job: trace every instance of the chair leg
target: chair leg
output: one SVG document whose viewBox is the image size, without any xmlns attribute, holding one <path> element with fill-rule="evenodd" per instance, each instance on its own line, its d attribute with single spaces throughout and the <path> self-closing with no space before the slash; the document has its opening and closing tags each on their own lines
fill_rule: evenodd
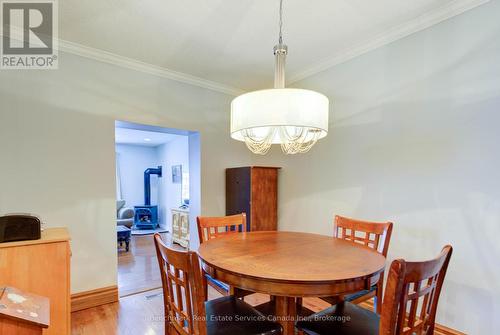
<svg viewBox="0 0 500 335">
<path fill-rule="evenodd" d="M 175 335 L 176 331 L 175 330 L 171 325 L 171 323 L 167 321 L 166 323 L 165 321 L 165 335 Z"/>
<path fill-rule="evenodd" d="M 297 297 L 296 300 L 296 309 L 299 314 L 302 309 L 303 302 L 303 298 L 301 297 Z"/>
<path fill-rule="evenodd" d="M 203 273 L 202 277 L 202 281 L 204 297 L 204 301 L 208 301 L 208 282 L 206 277 L 204 273 Z"/>
<path fill-rule="evenodd" d="M 383 294 L 384 274 L 384 272 L 381 272 L 379 280 L 377 284 L 376 283 L 376 288 L 374 300 L 374 310 L 377 314 L 381 315 L 382 304 Z"/>
<path fill-rule="evenodd" d="M 378 285 L 377 283 L 376 296 L 374 297 L 375 311 L 376 313 L 380 315 L 381 313 L 382 304 L 383 288 L 383 276 L 379 281 Z"/>
</svg>

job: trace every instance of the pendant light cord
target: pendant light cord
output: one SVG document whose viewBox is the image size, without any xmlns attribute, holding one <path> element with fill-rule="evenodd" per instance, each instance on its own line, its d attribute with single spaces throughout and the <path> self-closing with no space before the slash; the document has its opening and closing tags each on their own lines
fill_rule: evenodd
<svg viewBox="0 0 500 335">
<path fill-rule="evenodd" d="M 283 17 L 283 0 L 280 0 L 279 15 L 279 44 L 281 45 L 283 41 L 282 32 L 283 20 L 282 15 Z"/>
<path fill-rule="evenodd" d="M 283 44 L 282 29 L 283 31 L 283 0 L 280 0 L 279 13 L 279 37 L 278 44 L 274 46 L 273 51 L 275 58 L 275 69 L 274 88 L 285 88 L 285 67 L 286 57 L 288 50 L 287 46 Z"/>
</svg>

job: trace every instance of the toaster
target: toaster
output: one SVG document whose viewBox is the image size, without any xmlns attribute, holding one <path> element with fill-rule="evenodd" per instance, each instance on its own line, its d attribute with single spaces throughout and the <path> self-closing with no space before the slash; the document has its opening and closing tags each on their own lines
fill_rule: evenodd
<svg viewBox="0 0 500 335">
<path fill-rule="evenodd" d="M 8 215 L 0 216 L 0 243 L 5 242 L 19 241 L 26 240 L 35 240 L 41 238 L 41 223 L 39 218 L 35 216 L 23 214 L 12 214 Z"/>
</svg>

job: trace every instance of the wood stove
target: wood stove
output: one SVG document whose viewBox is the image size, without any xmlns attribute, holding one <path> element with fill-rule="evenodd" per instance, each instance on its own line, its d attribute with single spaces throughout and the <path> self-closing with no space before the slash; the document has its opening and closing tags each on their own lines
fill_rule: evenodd
<svg viewBox="0 0 500 335">
<path fill-rule="evenodd" d="M 134 206 L 135 215 L 134 216 L 134 224 L 137 228 L 142 229 L 154 229 L 158 227 L 158 206 L 154 205 L 151 205 L 150 175 L 153 174 L 162 177 L 162 167 L 158 166 L 157 168 L 149 168 L 144 171 L 144 191 L 145 205 L 139 206 Z"/>
</svg>

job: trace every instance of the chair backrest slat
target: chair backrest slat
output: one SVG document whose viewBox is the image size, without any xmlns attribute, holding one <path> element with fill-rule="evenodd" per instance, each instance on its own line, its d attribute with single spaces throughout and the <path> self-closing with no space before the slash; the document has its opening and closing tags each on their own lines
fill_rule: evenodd
<svg viewBox="0 0 500 335">
<path fill-rule="evenodd" d="M 246 216 L 245 212 L 240 214 L 220 217 L 197 217 L 198 232 L 200 243 L 202 243 L 214 238 L 227 234 L 229 234 L 241 232 L 245 232 L 247 224 L 246 220 Z"/>
<path fill-rule="evenodd" d="M 365 246 L 366 247 L 374 250 L 386 257 L 392 233 L 392 229 L 393 225 L 392 222 L 376 222 L 364 221 L 340 216 L 336 215 L 334 222 L 334 237 L 342 239 Z"/>
<path fill-rule="evenodd" d="M 433 335 L 438 301 L 448 266 L 452 253 L 452 247 L 448 245 L 443 248 L 441 254 L 433 260 L 421 262 L 407 262 L 401 259 L 393 261 L 390 268 L 382 307 L 382 311 L 379 334 L 402 335 L 408 334 L 427 335 Z"/>
<path fill-rule="evenodd" d="M 202 320 L 205 316 L 204 296 L 201 271 L 199 260 L 196 252 L 176 250 L 170 248 L 164 244 L 158 232 L 154 237 L 154 240 L 161 274 L 164 300 L 165 318 L 165 326 L 174 328 L 177 333 L 181 335 L 206 335 L 206 327 Z"/>
</svg>

